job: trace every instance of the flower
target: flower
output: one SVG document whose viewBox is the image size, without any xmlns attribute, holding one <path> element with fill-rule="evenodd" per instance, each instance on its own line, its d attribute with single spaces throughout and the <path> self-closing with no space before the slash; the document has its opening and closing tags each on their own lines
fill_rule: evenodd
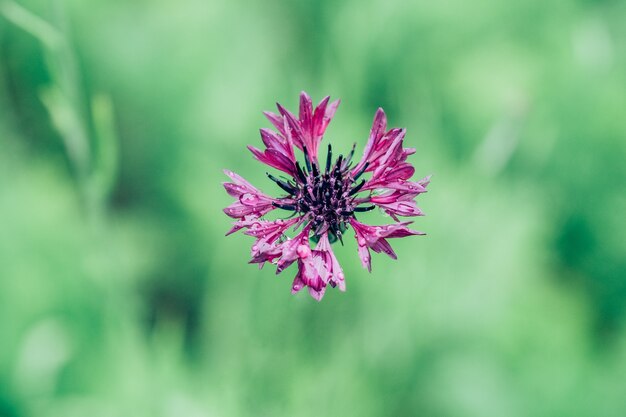
<svg viewBox="0 0 626 417">
<path fill-rule="evenodd" d="M 325 131 L 339 106 L 339 100 L 330 103 L 326 96 L 314 109 L 310 96 L 301 92 L 298 118 L 278 103 L 278 114 L 269 112 L 263 113 L 277 130 L 259 129 L 265 150 L 248 147 L 257 160 L 288 175 L 279 177 L 267 172 L 267 177 L 283 191 L 283 196 L 276 198 L 269 197 L 238 175 L 228 170 L 224 171 L 232 182 L 223 183 L 227 193 L 237 200 L 223 211 L 230 217 L 237 219 L 227 235 L 243 229 L 244 233 L 257 239 L 252 246 L 250 263 L 256 263 L 261 267 L 267 262 L 275 264 L 277 274 L 296 262 L 298 270 L 292 285 L 292 292 L 296 293 L 305 287 L 316 300 L 320 301 L 329 285 L 345 292 L 345 275 L 331 247 L 337 240 L 343 244 L 343 238 L 349 226 L 354 229 L 358 247 L 358 253 L 364 267 L 371 271 L 370 249 L 378 253 L 383 252 L 395 260 L 396 255 L 387 239 L 425 234 L 408 229 L 409 222 L 403 222 L 398 218 L 424 215 L 414 201 L 418 195 L 425 192 L 430 180 L 430 176 L 418 181 L 410 181 L 416 169 L 406 160 L 408 156 L 416 152 L 415 148 L 403 148 L 405 129 L 394 128 L 387 130 L 387 118 L 381 107 L 376 112 L 369 138 L 360 162 L 353 166 L 352 160 L 356 143 L 347 157 L 340 155 L 334 160 L 332 146 L 328 144 L 325 162 L 321 164 L 318 151 Z M 356 214 L 373 210 L 376 206 L 393 219 L 395 223 L 377 226 L 366 225 L 357 220 Z M 282 210 L 292 214 L 287 219 L 268 220 L 263 217 L 272 210 Z M 296 157 L 294 146 L 303 153 L 303 163 Z M 287 233 L 290 228 L 298 233 L 290 238 Z M 317 244 L 311 250 L 311 242 Z"/>
</svg>

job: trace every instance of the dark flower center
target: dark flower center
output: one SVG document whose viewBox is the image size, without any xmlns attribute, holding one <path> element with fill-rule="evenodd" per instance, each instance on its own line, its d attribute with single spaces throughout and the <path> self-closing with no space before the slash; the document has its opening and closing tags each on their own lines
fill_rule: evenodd
<svg viewBox="0 0 626 417">
<path fill-rule="evenodd" d="M 351 161 L 354 151 L 354 146 L 347 159 L 340 154 L 332 166 L 332 148 L 329 144 L 326 162 L 326 168 L 324 172 L 320 171 L 318 164 L 310 160 L 306 147 L 304 149 L 306 167 L 301 167 L 297 161 L 296 165 L 297 175 L 293 180 L 283 181 L 269 174 L 267 175 L 289 194 L 288 198 L 294 202 L 290 204 L 275 203 L 274 206 L 287 210 L 296 212 L 310 221 L 314 241 L 324 233 L 328 233 L 331 243 L 338 239 L 342 241 L 342 235 L 347 228 L 348 219 L 355 216 L 355 212 L 370 211 L 375 206 L 357 207 L 359 203 L 355 199 L 357 194 L 364 185 L 365 181 L 356 182 L 368 165 L 353 177 L 350 174 Z"/>
</svg>

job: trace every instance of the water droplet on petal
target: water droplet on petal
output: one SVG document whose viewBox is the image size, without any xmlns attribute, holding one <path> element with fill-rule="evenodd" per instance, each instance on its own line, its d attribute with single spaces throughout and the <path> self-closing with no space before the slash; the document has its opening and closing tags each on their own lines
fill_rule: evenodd
<svg viewBox="0 0 626 417">
<path fill-rule="evenodd" d="M 302 258 L 306 258 L 311 255 L 311 251 L 309 246 L 307 245 L 299 245 L 296 250 L 299 257 Z"/>
<path fill-rule="evenodd" d="M 249 204 L 254 203 L 256 199 L 255 196 L 249 193 L 248 193 L 241 195 L 240 201 L 244 204 Z"/>
</svg>

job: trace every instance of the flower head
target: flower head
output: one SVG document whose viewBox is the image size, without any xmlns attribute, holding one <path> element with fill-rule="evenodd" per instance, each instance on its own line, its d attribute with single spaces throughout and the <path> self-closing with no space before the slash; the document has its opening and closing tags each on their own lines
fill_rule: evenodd
<svg viewBox="0 0 626 417">
<path fill-rule="evenodd" d="M 260 129 L 265 150 L 248 146 L 255 158 L 269 166 L 283 172 L 286 176 L 266 175 L 281 189 L 283 196 L 276 198 L 269 197 L 232 171 L 225 171 L 232 181 L 224 183 L 225 190 L 237 200 L 223 211 L 237 220 L 228 234 L 244 229 L 246 234 L 255 238 L 251 253 L 251 263 L 257 263 L 261 268 L 266 261 L 275 264 L 279 273 L 297 261 L 298 270 L 292 285 L 292 292 L 297 292 L 306 286 L 314 299 L 321 300 L 328 285 L 345 291 L 345 279 L 343 271 L 332 249 L 332 244 L 342 240 L 349 227 L 354 229 L 360 258 L 364 267 L 371 271 L 371 258 L 369 250 L 385 253 L 396 260 L 396 256 L 387 239 L 424 234 L 407 228 L 411 222 L 401 222 L 399 217 L 422 216 L 414 198 L 426 191 L 430 176 L 418 181 L 410 181 L 415 169 L 406 160 L 416 149 L 402 147 L 406 129 L 394 128 L 387 130 L 387 118 L 382 108 L 377 110 L 369 137 L 361 161 L 354 165 L 352 161 L 356 144 L 347 156 L 340 155 L 333 159 L 333 148 L 328 143 L 324 165 L 320 161 L 319 148 L 325 131 L 339 104 L 339 100 L 329 103 L 329 97 L 324 98 L 314 109 L 310 97 L 302 91 L 298 117 L 277 103 L 278 114 L 268 112 L 264 113 L 277 130 Z M 378 207 L 396 222 L 388 225 L 370 226 L 357 221 L 358 213 L 369 211 Z M 263 219 L 271 210 L 280 210 L 289 213 L 289 218 L 273 220 Z M 302 152 L 302 161 L 295 157 L 294 146 Z M 291 238 L 286 234 L 291 227 L 296 235 Z M 311 242 L 317 244 L 312 250 Z"/>
</svg>

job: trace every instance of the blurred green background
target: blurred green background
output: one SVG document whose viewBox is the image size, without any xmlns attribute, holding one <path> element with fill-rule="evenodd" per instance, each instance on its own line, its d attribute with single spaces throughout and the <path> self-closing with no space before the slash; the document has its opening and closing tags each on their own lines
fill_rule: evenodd
<svg viewBox="0 0 626 417">
<path fill-rule="evenodd" d="M 0 416 L 471 416 L 626 416 L 626 2 L 619 0 L 345 1 L 83 0 L 0 0 Z M 244 146 L 259 143 L 258 127 L 270 127 L 260 111 L 273 110 L 275 100 L 295 110 L 299 91 L 307 90 L 316 101 L 328 94 L 343 101 L 326 135 L 336 149 L 363 148 L 377 106 L 386 108 L 391 126 L 408 127 L 406 145 L 416 147 L 416 177 L 433 174 L 430 192 L 417 199 L 427 215 L 414 224 L 429 236 L 393 241 L 400 260 L 374 255 L 372 275 L 361 268 L 353 239 L 335 250 L 346 272 L 347 293 L 330 290 L 320 304 L 305 294 L 289 295 L 294 268 L 280 275 L 246 264 L 252 239 L 241 234 L 224 238 L 231 221 L 221 211 L 231 200 L 221 188 L 223 167 L 235 170 L 272 194 L 278 192 Z M 371 222 L 386 220 L 372 212 Z"/>
</svg>

